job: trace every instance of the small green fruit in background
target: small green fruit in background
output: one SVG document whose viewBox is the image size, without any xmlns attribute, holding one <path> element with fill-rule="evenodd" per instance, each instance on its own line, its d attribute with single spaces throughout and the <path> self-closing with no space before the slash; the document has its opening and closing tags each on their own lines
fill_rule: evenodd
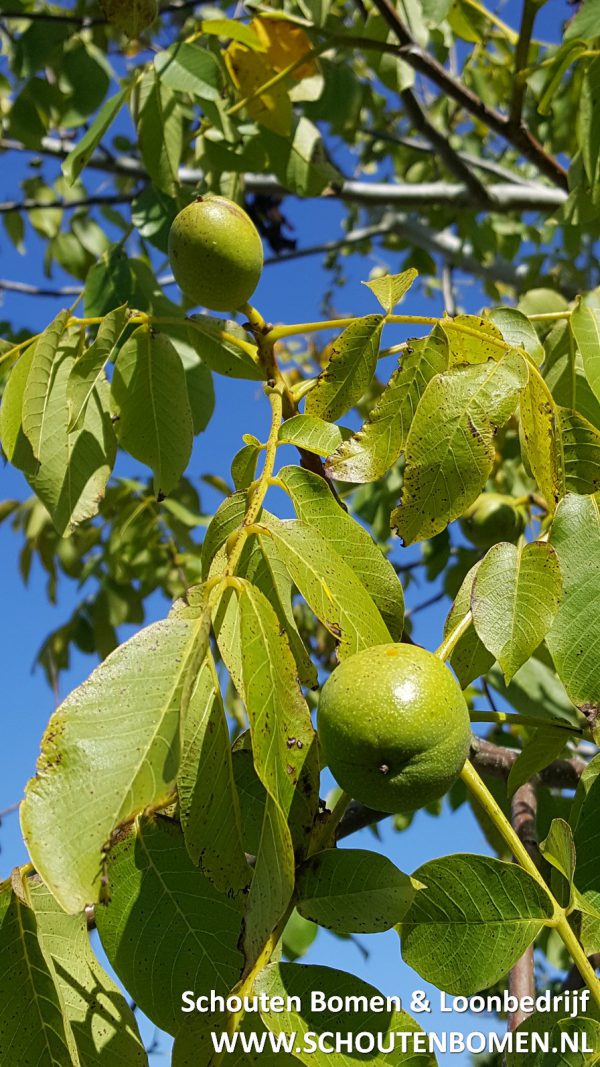
<svg viewBox="0 0 600 1067">
<path fill-rule="evenodd" d="M 107 19 L 131 39 L 136 39 L 146 29 L 151 25 L 158 16 L 158 5 L 157 0 L 101 0 L 101 7 Z"/>
<path fill-rule="evenodd" d="M 318 712 L 318 732 L 324 759 L 339 785 L 355 799 L 374 809 L 392 813 L 413 811 L 443 796 L 459 775 L 469 753 L 471 730 L 467 705 L 459 684 L 448 668 L 437 656 L 421 647 L 403 644 L 386 644 L 365 649 L 343 661 L 332 673 L 322 688 Z"/>
<path fill-rule="evenodd" d="M 215 311 L 233 311 L 247 302 L 257 286 L 263 267 L 263 250 L 260 235 L 247 213 L 233 201 L 221 196 L 198 197 L 176 216 L 169 233 L 169 260 L 177 283 L 185 295 L 196 305 L 201 305 Z"/>
<path fill-rule="evenodd" d="M 488 548 L 501 541 L 515 542 L 523 532 L 526 524 L 526 516 L 523 509 L 515 506 L 511 497 L 493 492 L 488 492 L 480 495 L 460 520 L 460 526 L 466 538 L 474 545 L 478 547 Z"/>
</svg>

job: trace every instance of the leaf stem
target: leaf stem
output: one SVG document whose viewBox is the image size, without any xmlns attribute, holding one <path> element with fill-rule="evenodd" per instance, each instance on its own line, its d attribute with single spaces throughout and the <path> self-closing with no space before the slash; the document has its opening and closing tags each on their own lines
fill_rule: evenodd
<svg viewBox="0 0 600 1067">
<path fill-rule="evenodd" d="M 571 928 L 564 910 L 559 905 L 524 845 L 492 795 L 487 788 L 470 761 L 467 760 L 460 775 L 461 779 L 501 835 L 519 864 L 543 889 L 552 904 L 554 915 L 551 925 L 555 928 L 585 981 L 596 1004 L 600 1007 L 600 983 L 592 967 L 582 946 Z"/>
<path fill-rule="evenodd" d="M 562 729 L 569 733 L 582 736 L 586 732 L 580 728 L 561 721 L 544 721 L 530 716 L 499 711 L 482 711 L 474 710 L 470 712 L 471 722 L 494 723 L 500 723 L 531 726 L 537 729 Z"/>
<path fill-rule="evenodd" d="M 435 652 L 435 655 L 444 662 L 448 659 L 460 639 L 468 630 L 472 622 L 472 614 L 469 610 L 464 617 L 443 641 Z"/>
<path fill-rule="evenodd" d="M 266 339 L 273 343 L 284 338 L 297 335 L 347 327 L 357 320 L 356 316 L 314 322 L 300 323 L 288 325 L 273 326 L 266 335 Z M 436 325 L 441 321 L 438 317 L 430 316 L 406 315 L 386 315 L 384 319 L 385 323 L 405 324 Z"/>
</svg>

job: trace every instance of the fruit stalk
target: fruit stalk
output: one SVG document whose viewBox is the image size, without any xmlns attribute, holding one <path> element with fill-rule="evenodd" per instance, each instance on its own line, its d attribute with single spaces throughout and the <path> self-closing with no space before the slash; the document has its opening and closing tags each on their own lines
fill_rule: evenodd
<svg viewBox="0 0 600 1067">
<path fill-rule="evenodd" d="M 554 913 L 553 918 L 546 924 L 554 926 L 582 976 L 596 1004 L 600 1009 L 600 983 L 592 967 L 582 946 L 572 930 L 565 911 L 558 903 L 519 837 L 471 763 L 467 761 L 460 775 L 461 779 L 488 816 L 510 849 L 517 862 L 543 889 L 552 904 Z"/>
</svg>

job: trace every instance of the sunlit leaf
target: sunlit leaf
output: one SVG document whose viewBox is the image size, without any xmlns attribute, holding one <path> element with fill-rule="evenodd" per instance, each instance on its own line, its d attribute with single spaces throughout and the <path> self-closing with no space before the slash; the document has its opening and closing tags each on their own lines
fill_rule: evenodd
<svg viewBox="0 0 600 1067">
<path fill-rule="evenodd" d="M 328 360 L 313 389 L 308 394 L 305 407 L 307 414 L 318 416 L 328 421 L 335 421 L 358 402 L 368 388 L 376 368 L 383 322 L 382 315 L 369 315 L 354 321 L 330 347 Z"/>
<path fill-rule="evenodd" d="M 494 456 L 494 434 L 510 417 L 527 382 L 527 367 L 520 354 L 512 353 L 500 361 L 453 368 L 433 378 L 425 389 L 412 423 L 406 444 L 406 463 L 401 504 L 392 514 L 392 525 L 406 544 L 431 537 L 464 512 L 480 493 L 491 470 Z"/>
</svg>

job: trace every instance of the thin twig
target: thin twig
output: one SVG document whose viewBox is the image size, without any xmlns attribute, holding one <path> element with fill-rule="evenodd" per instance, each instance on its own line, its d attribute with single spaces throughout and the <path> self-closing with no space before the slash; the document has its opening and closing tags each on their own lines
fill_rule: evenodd
<svg viewBox="0 0 600 1067">
<path fill-rule="evenodd" d="M 21 803 L 20 801 L 11 805 L 2 811 L 0 811 L 0 821 L 6 817 L 18 811 Z"/>
<path fill-rule="evenodd" d="M 401 93 L 401 98 L 407 113 L 414 127 L 425 135 L 438 156 L 448 169 L 465 187 L 475 204 L 480 207 L 490 208 L 490 198 L 485 187 L 451 145 L 448 139 L 430 120 L 417 97 L 411 88 L 406 88 Z"/>
<path fill-rule="evenodd" d="M 38 210 L 60 209 L 65 211 L 74 210 L 78 208 L 130 203 L 134 199 L 140 195 L 141 189 L 131 193 L 109 194 L 95 194 L 71 200 L 66 200 L 59 198 L 53 201 L 42 202 L 30 197 L 20 201 L 14 200 L 0 202 L 0 214 L 7 214 L 15 212 L 27 212 Z"/>
</svg>

